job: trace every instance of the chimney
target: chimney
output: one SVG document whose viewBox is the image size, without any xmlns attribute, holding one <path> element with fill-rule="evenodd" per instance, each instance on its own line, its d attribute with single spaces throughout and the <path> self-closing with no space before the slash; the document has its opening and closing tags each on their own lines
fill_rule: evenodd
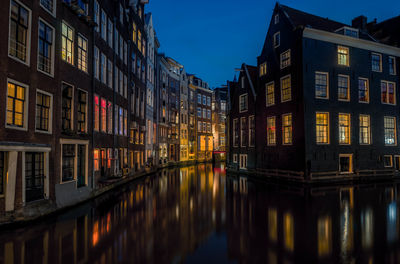
<svg viewBox="0 0 400 264">
<path fill-rule="evenodd" d="M 365 30 L 367 25 L 367 17 L 366 17 L 362 15 L 357 17 L 352 20 L 352 27 L 355 28 L 362 30 Z"/>
</svg>

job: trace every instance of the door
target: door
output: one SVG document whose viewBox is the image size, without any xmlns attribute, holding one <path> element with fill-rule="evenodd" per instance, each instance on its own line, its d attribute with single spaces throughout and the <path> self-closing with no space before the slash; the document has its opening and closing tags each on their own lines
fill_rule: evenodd
<svg viewBox="0 0 400 264">
<path fill-rule="evenodd" d="M 26 202 L 29 202 L 43 199 L 44 197 L 44 153 L 39 153 L 27 152 L 25 155 L 25 198 Z"/>
<path fill-rule="evenodd" d="M 340 173 L 352 173 L 353 171 L 352 156 L 353 158 L 352 154 L 340 154 L 339 157 L 339 169 Z"/>
</svg>

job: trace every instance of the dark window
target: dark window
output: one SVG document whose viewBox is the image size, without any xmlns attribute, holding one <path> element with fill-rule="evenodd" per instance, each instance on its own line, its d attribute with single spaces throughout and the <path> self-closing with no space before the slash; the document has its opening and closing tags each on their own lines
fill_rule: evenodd
<svg viewBox="0 0 400 264">
<path fill-rule="evenodd" d="M 351 172 L 351 160 L 352 160 L 351 156 L 347 155 L 345 156 L 340 156 L 339 160 L 340 164 L 340 172 Z"/>
<path fill-rule="evenodd" d="M 77 186 L 80 187 L 85 186 L 86 184 L 86 146 L 84 145 L 78 145 L 78 155 L 77 160 L 78 158 L 77 169 L 77 174 L 78 172 L 77 179 L 78 179 Z"/>
<path fill-rule="evenodd" d="M 82 132 L 82 133 L 86 132 L 86 115 L 87 109 L 86 111 L 87 105 L 87 93 L 83 91 L 79 90 L 78 93 L 78 108 L 77 119 L 78 132 Z"/>
<path fill-rule="evenodd" d="M 40 4 L 50 12 L 53 13 L 54 8 L 53 7 L 54 5 L 53 0 L 40 0 Z"/>
<path fill-rule="evenodd" d="M 52 49 L 53 33 L 53 29 L 48 26 L 43 22 L 39 20 L 39 41 L 38 54 L 38 68 L 43 71 L 47 73 L 51 73 L 52 63 Z"/>
<path fill-rule="evenodd" d="M 62 128 L 64 131 L 67 130 L 72 130 L 72 105 L 73 91 L 73 87 L 67 84 L 63 84 L 62 97 Z"/>
<path fill-rule="evenodd" d="M 75 151 L 75 145 L 68 144 L 64 144 L 63 146 L 62 144 L 62 180 L 63 182 L 72 181 L 74 178 L 74 171 Z"/>
<path fill-rule="evenodd" d="M 374 54 L 374 52 L 371 56 L 372 69 L 373 71 L 377 71 L 380 72 L 381 70 L 381 58 L 382 58 L 380 54 Z"/>
<path fill-rule="evenodd" d="M 49 123 L 50 113 L 51 97 L 45 94 L 38 92 L 37 91 L 36 110 L 36 129 L 42 131 L 49 131 Z"/>
<path fill-rule="evenodd" d="M 44 153 L 29 153 L 27 152 L 25 156 L 25 179 L 26 187 L 25 185 L 26 193 L 26 202 L 29 202 L 42 199 L 44 198 Z"/>
<path fill-rule="evenodd" d="M 328 73 L 326 73 L 316 72 L 315 77 L 315 94 L 316 98 L 325 98 L 325 99 L 329 98 L 328 91 Z"/>
<path fill-rule="evenodd" d="M 4 194 L 4 178 L 6 171 L 5 160 L 6 162 L 5 156 L 5 152 L 0 152 L 0 194 Z"/>
<path fill-rule="evenodd" d="M 9 46 L 9 54 L 14 57 L 15 57 L 23 61 L 27 61 L 27 42 L 28 38 L 29 16 L 29 11 L 16 2 L 11 0 L 10 31 Z"/>
<path fill-rule="evenodd" d="M 249 146 L 255 146 L 255 117 L 253 116 L 252 115 L 249 119 Z"/>
</svg>

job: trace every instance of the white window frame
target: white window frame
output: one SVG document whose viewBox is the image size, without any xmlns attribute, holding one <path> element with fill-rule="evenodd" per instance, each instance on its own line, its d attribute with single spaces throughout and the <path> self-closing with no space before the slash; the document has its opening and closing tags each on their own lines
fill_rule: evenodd
<svg viewBox="0 0 400 264">
<path fill-rule="evenodd" d="M 55 28 L 43 19 L 40 17 L 39 16 L 39 21 L 43 22 L 45 24 L 53 30 L 51 53 L 51 68 L 50 73 L 48 73 L 39 69 L 39 46 L 38 44 L 37 52 L 37 71 L 42 73 L 53 78 L 54 78 L 54 72 L 55 54 L 55 36 L 56 32 Z M 39 22 L 38 24 L 38 31 L 39 29 Z M 39 35 L 38 37 L 38 42 L 39 44 Z"/>
<path fill-rule="evenodd" d="M 372 143 L 371 125 L 371 119 L 370 115 L 360 114 L 359 117 L 359 122 L 360 124 L 361 117 L 367 117 L 368 119 L 368 133 L 369 137 L 368 139 L 368 143 L 362 143 L 360 142 L 361 140 L 361 125 L 359 125 L 359 143 L 361 145 L 371 145 Z"/>
<path fill-rule="evenodd" d="M 77 36 L 76 40 L 77 58 L 77 68 L 83 72 L 88 74 L 89 72 L 89 42 L 87 38 L 83 35 L 80 33 L 78 33 Z M 79 38 L 82 38 L 85 42 L 86 40 L 86 62 L 85 60 L 86 66 L 86 70 L 85 70 L 80 67 L 79 66 L 79 48 L 80 50 L 79 43 Z"/>
<path fill-rule="evenodd" d="M 266 89 L 266 105 L 267 107 L 275 105 L 276 101 L 275 103 L 276 100 L 275 99 L 276 98 L 275 95 L 275 83 L 276 82 L 272 81 L 268 83 L 267 83 L 265 87 Z M 273 100 L 274 99 L 273 101 L 275 101 L 271 104 L 268 103 L 268 85 L 269 87 L 272 83 L 273 89 L 273 98 L 274 96 Z"/>
<path fill-rule="evenodd" d="M 7 50 L 8 57 L 21 63 L 26 65 L 26 66 L 30 67 L 31 44 L 31 35 L 32 29 L 31 31 L 32 25 L 32 10 L 18 0 L 13 0 L 16 2 L 26 9 L 27 10 L 28 10 L 29 17 L 28 22 L 29 23 L 27 31 L 27 36 L 26 55 L 26 61 L 21 60 L 16 57 L 10 55 L 10 50 L 11 30 L 11 25 L 10 21 L 11 17 L 11 1 L 9 1 L 10 4 L 8 21 L 9 25 L 8 42 L 7 41 L 8 51 Z"/>
<path fill-rule="evenodd" d="M 60 160 L 60 173 L 59 184 L 67 184 L 72 182 L 76 182 L 78 181 L 77 177 L 78 171 L 77 172 L 78 160 L 78 150 L 77 152 L 78 145 L 85 145 L 86 149 L 85 150 L 86 157 L 85 158 L 85 186 L 88 186 L 88 179 L 89 175 L 88 174 L 89 150 L 88 145 L 89 147 L 89 141 L 80 140 L 68 139 L 62 139 L 61 137 L 60 142 L 60 147 L 61 151 Z M 75 149 L 74 168 L 74 179 L 70 181 L 65 181 L 65 183 L 62 179 L 62 171 L 63 153 L 63 145 L 75 145 Z M 77 185 L 75 188 L 78 189 Z M 91 153 L 93 153 L 92 150 Z"/>
<path fill-rule="evenodd" d="M 392 75 L 397 75 L 396 62 L 396 57 L 392 56 L 389 56 L 388 59 L 388 65 L 390 65 L 389 62 L 390 59 L 393 59 L 393 64 L 394 70 L 393 68 L 394 72 L 392 73 L 390 73 L 390 67 L 389 70 L 389 74 Z"/>
<path fill-rule="evenodd" d="M 381 80 L 381 93 L 380 91 L 381 102 L 382 104 L 395 106 L 397 103 L 396 97 L 397 95 L 397 91 L 396 82 L 387 81 L 385 80 Z M 393 84 L 394 88 L 394 102 L 393 104 L 388 102 L 383 102 L 382 99 L 382 83 L 386 83 L 387 89 L 387 96 L 386 100 L 389 101 L 388 99 L 389 93 L 389 84 Z"/>
<path fill-rule="evenodd" d="M 35 132 L 37 133 L 48 134 L 52 134 L 52 129 L 53 111 L 53 94 L 50 93 L 43 90 L 37 89 L 36 88 L 35 105 Z M 37 130 L 36 127 L 36 113 L 37 97 L 37 93 L 40 93 L 50 96 L 50 103 L 49 118 L 48 131 Z"/>
<path fill-rule="evenodd" d="M 28 112 L 29 106 L 29 85 L 19 82 L 13 79 L 7 78 L 7 87 L 5 97 L 5 108 L 4 106 L 5 112 L 5 128 L 13 129 L 15 130 L 28 131 L 28 122 L 29 116 Z M 7 110 L 8 90 L 8 83 L 10 82 L 25 88 L 25 92 L 24 111 L 24 123 L 23 127 L 19 127 L 11 126 L 7 124 Z"/>
<path fill-rule="evenodd" d="M 57 0 L 51 0 L 53 3 L 53 10 L 51 11 L 47 9 L 47 8 L 42 5 L 41 0 L 39 0 L 39 4 L 43 9 L 54 17 L 56 17 L 56 10 L 57 4 Z"/>
<path fill-rule="evenodd" d="M 348 146 L 352 144 L 352 123 L 351 119 L 352 117 L 351 113 L 345 113 L 339 112 L 338 115 L 338 134 L 339 138 L 338 139 L 339 145 L 346 145 Z M 348 138 L 349 136 L 348 143 L 344 143 L 340 142 L 340 115 L 343 115 L 348 116 L 349 126 L 349 133 Z"/>
<path fill-rule="evenodd" d="M 315 124 L 316 138 L 316 145 L 329 145 L 330 143 L 330 113 L 328 112 L 318 112 L 317 110 L 315 117 L 317 118 L 317 114 L 322 114 L 327 115 L 327 142 L 318 142 L 317 125 L 317 120 L 316 120 Z"/>
<path fill-rule="evenodd" d="M 238 158 L 237 154 L 233 154 L 233 163 L 238 163 Z"/>
<path fill-rule="evenodd" d="M 87 97 L 86 103 L 86 107 L 85 124 L 85 133 L 89 132 L 88 131 L 88 119 L 89 111 L 88 113 L 89 107 L 89 100 L 92 98 L 89 98 L 89 92 L 83 89 L 79 88 L 77 88 L 78 91 L 86 93 L 86 99 Z M 79 99 L 78 102 L 76 103 L 79 103 Z M 77 111 L 78 113 L 78 110 Z"/>
<path fill-rule="evenodd" d="M 382 72 L 383 65 L 382 64 L 382 54 L 374 52 L 371 52 L 371 71 L 374 72 Z M 373 67 L 372 60 L 372 56 L 373 56 L 375 55 L 379 56 L 379 70 L 374 70 Z"/>
<path fill-rule="evenodd" d="M 314 82 L 315 96 L 316 99 L 320 99 L 329 100 L 330 87 L 329 86 L 329 74 L 328 72 L 324 72 L 316 71 L 314 77 L 315 75 L 314 79 L 315 78 Z M 316 76 L 317 74 L 322 75 L 326 75 L 327 79 L 327 92 L 326 90 L 327 95 L 328 96 L 324 97 L 317 96 L 316 91 Z"/>
<path fill-rule="evenodd" d="M 292 85 L 291 74 L 289 74 L 280 78 L 280 87 L 281 97 L 281 101 L 282 103 L 291 101 L 292 99 Z M 283 100 L 283 88 L 282 84 L 284 79 L 287 79 L 285 78 L 289 78 L 290 86 L 290 98 L 286 100 Z"/>
<path fill-rule="evenodd" d="M 367 101 L 360 101 L 360 97 L 358 95 L 358 102 L 360 103 L 369 104 L 370 100 L 370 89 L 369 80 L 368 78 L 360 77 L 359 76 L 358 81 L 361 80 L 362 80 L 366 81 L 367 87 L 368 96 Z M 358 85 L 357 85 L 358 87 L 358 92 L 360 91 L 359 87 L 359 82 L 357 83 Z"/>
<path fill-rule="evenodd" d="M 283 69 L 288 67 L 291 66 L 291 49 L 289 49 L 285 51 L 280 54 L 280 69 Z M 283 63 L 283 57 L 285 54 L 289 54 L 288 57 L 289 58 L 288 61 L 288 65 L 284 66 Z"/>
<path fill-rule="evenodd" d="M 338 45 L 337 48 L 337 65 L 342 66 L 349 67 L 350 63 L 350 51 L 349 47 Z M 339 49 L 343 49 L 347 50 L 347 59 L 346 64 L 340 64 L 339 61 Z"/>
<path fill-rule="evenodd" d="M 247 112 L 249 107 L 248 106 L 248 93 L 246 93 L 239 96 L 239 113 L 242 113 Z M 247 99 L 246 102 L 246 109 L 242 110 L 244 109 L 241 109 L 241 98 L 245 97 L 245 95 Z"/>
<path fill-rule="evenodd" d="M 248 160 L 248 155 L 246 154 L 240 154 L 239 157 L 239 169 L 243 170 L 247 170 Z M 244 166 L 242 166 L 242 163 L 244 163 Z"/>
<path fill-rule="evenodd" d="M 338 75 L 338 83 L 337 81 L 338 89 L 337 93 L 338 99 L 338 101 L 346 102 L 350 102 L 351 98 L 351 93 L 350 88 L 351 90 L 350 83 L 350 77 L 349 75 L 339 74 Z M 347 94 L 348 98 L 346 99 L 340 99 L 339 96 L 339 77 L 343 77 L 347 78 L 347 92 L 348 90 Z"/>
</svg>

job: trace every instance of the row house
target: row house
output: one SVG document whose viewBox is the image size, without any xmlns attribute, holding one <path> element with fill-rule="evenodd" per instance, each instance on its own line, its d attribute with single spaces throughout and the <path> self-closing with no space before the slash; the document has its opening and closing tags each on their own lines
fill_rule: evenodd
<svg viewBox="0 0 400 264">
<path fill-rule="evenodd" d="M 188 98 L 189 94 L 188 81 L 188 77 L 184 68 L 182 66 L 180 73 L 180 103 L 179 107 L 180 117 L 179 121 L 180 137 L 180 151 L 179 162 L 189 162 L 189 148 L 188 121 L 189 123 L 188 106 L 189 103 Z"/>
<path fill-rule="evenodd" d="M 398 119 L 399 113 L 398 98 L 398 60 L 400 49 L 370 36 L 364 17 L 358 17 L 349 25 L 312 15 L 277 3 L 273 12 L 265 42 L 261 54 L 258 58 L 258 78 L 256 89 L 256 157 L 252 160 L 248 157 L 248 168 L 255 168 L 270 172 L 282 172 L 310 180 L 325 178 L 344 177 L 350 175 L 393 174 L 393 170 L 400 168 L 400 159 L 398 145 Z M 247 166 L 240 166 L 245 170 Z"/>
<path fill-rule="evenodd" d="M 230 102 L 230 116 L 229 120 L 231 129 L 230 148 L 229 154 L 234 168 L 241 169 L 254 168 L 255 166 L 256 153 L 255 134 L 255 119 L 257 95 L 256 91 L 257 77 L 257 67 L 243 64 L 240 70 L 238 81 L 229 84 Z"/>
<path fill-rule="evenodd" d="M 157 68 L 157 83 L 158 87 L 156 90 L 156 101 L 158 113 L 157 116 L 157 124 L 158 128 L 156 132 L 159 150 L 157 156 L 156 165 L 161 166 L 166 166 L 168 163 L 168 132 L 169 128 L 168 119 L 169 106 L 168 101 L 169 96 L 168 92 L 169 76 L 169 65 L 164 55 L 159 53 L 157 56 L 156 70 Z"/>
<path fill-rule="evenodd" d="M 226 160 L 227 142 L 226 128 L 227 128 L 226 124 L 227 120 L 227 101 L 228 91 L 226 86 L 221 88 L 216 88 L 213 90 L 212 105 L 212 124 L 213 140 L 213 144 L 214 156 L 219 160 Z"/>
<path fill-rule="evenodd" d="M 192 74 L 187 74 L 188 80 L 188 84 L 187 82 L 188 88 L 188 160 L 192 162 L 194 162 L 197 158 L 197 139 L 196 141 L 197 135 L 196 130 L 197 132 L 196 120 L 197 110 L 196 105 L 197 99 L 195 93 L 196 95 L 196 88 L 193 83 L 193 80 L 195 76 Z"/>
</svg>

